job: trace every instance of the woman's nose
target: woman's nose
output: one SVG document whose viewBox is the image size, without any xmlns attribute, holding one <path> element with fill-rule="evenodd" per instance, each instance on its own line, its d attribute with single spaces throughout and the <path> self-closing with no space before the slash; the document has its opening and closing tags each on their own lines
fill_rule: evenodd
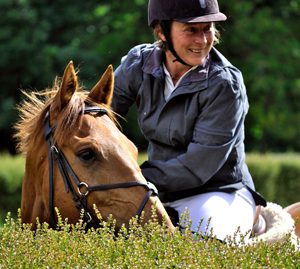
<svg viewBox="0 0 300 269">
<path fill-rule="evenodd" d="M 201 44 L 205 44 L 207 43 L 207 39 L 205 34 L 204 31 L 199 31 L 196 37 L 195 42 Z"/>
</svg>

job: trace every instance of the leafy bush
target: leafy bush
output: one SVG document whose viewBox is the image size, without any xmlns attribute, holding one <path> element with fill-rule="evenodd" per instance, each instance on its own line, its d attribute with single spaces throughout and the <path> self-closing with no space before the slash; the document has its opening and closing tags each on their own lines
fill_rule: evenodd
<svg viewBox="0 0 300 269">
<path fill-rule="evenodd" d="M 275 202 L 283 207 L 285 207 L 300 200 L 299 196 L 300 184 L 300 155 L 295 153 L 289 153 L 287 154 L 247 154 L 246 162 L 255 184 L 257 190 L 265 197 L 267 201 Z"/>
<path fill-rule="evenodd" d="M 155 220 L 155 209 L 153 209 L 153 218 L 143 228 L 136 219 L 132 219 L 128 230 L 123 226 L 116 237 L 112 218 L 103 223 L 102 228 L 96 230 L 92 229 L 86 232 L 81 220 L 75 225 L 71 225 L 59 218 L 60 231 L 49 229 L 47 224 L 38 224 L 37 232 L 32 232 L 29 225 L 21 225 L 20 218 L 16 221 L 8 215 L 4 227 L 0 231 L 0 268 L 300 268 L 300 252 L 295 250 L 295 246 L 287 240 L 274 244 L 259 242 L 253 246 L 245 244 L 244 239 L 236 243 L 235 238 L 227 238 L 227 244 L 222 243 L 210 237 L 205 240 L 200 240 L 200 235 L 193 236 L 188 227 L 181 233 L 177 228 L 172 237 L 165 224 L 159 225 Z"/>
<path fill-rule="evenodd" d="M 236 237 L 226 239 L 229 243 L 223 244 L 213 239 L 213 235 L 204 233 L 210 239 L 200 240 L 202 234 L 196 235 L 191 234 L 188 223 L 184 222 L 187 227 L 182 233 L 177 229 L 172 237 L 165 225 L 158 225 L 155 220 L 155 214 L 153 210 L 153 220 L 148 222 L 144 227 L 140 226 L 136 219 L 132 219 L 129 229 L 123 227 L 116 236 L 112 217 L 103 223 L 103 227 L 97 230 L 92 229 L 86 232 L 81 220 L 75 225 L 69 225 L 66 220 L 59 219 L 60 231 L 49 229 L 47 224 L 39 224 L 36 232 L 30 231 L 30 225 L 22 224 L 19 218 L 15 220 L 9 213 L 0 231 L 0 268 L 131 268 L 284 268 L 300 268 L 300 252 L 295 250 L 295 246 L 288 240 L 274 244 L 259 242 L 254 246 L 247 245 L 243 239 L 237 241 Z M 256 181 L 257 187 L 262 194 L 271 198 L 281 197 L 283 204 L 292 195 L 297 199 L 296 189 L 298 182 L 293 183 L 298 178 L 300 163 L 298 155 L 259 155 L 251 154 L 246 158 L 249 168 Z M 20 156 L 10 156 L 6 154 L 0 154 L 0 176 L 6 179 L 1 182 L 2 193 L 11 194 L 14 199 L 14 208 L 18 208 L 20 204 L 15 201 L 20 198 L 20 193 L 15 197 L 20 190 L 24 169 L 24 159 Z M 6 200 L 1 200 L 1 212 L 5 212 L 8 199 L 6 195 Z M 146 156 L 140 153 L 139 164 L 145 160 Z M 10 209 L 14 214 L 18 210 Z"/>
<path fill-rule="evenodd" d="M 25 169 L 25 162 L 24 158 L 20 155 L 11 155 L 7 153 L 0 153 L 0 184 L 1 188 L 0 203 L 0 219 L 5 217 L 8 211 L 13 212 L 13 215 L 16 216 L 17 209 L 20 207 L 21 202 L 21 198 L 22 180 L 24 175 Z"/>
</svg>

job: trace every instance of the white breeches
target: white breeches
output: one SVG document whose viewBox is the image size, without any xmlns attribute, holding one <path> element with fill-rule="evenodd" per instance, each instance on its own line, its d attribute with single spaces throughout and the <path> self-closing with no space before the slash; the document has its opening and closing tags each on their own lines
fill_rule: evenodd
<svg viewBox="0 0 300 269">
<path fill-rule="evenodd" d="M 210 234 L 211 228 L 214 228 L 212 234 L 216 236 L 218 239 L 223 240 L 228 236 L 233 236 L 239 227 L 240 232 L 238 234 L 236 239 L 239 240 L 239 234 L 245 235 L 248 231 L 252 229 L 254 218 L 256 205 L 250 192 L 245 187 L 232 193 L 216 192 L 212 192 L 201 194 L 178 200 L 168 203 L 164 203 L 164 206 L 173 207 L 179 214 L 179 218 L 188 208 L 189 218 L 192 222 L 191 229 L 194 231 L 202 231 L 202 235 L 206 231 L 209 236 Z M 203 218 L 202 225 L 198 227 L 202 217 Z M 211 218 L 208 229 L 207 228 L 207 222 Z"/>
</svg>

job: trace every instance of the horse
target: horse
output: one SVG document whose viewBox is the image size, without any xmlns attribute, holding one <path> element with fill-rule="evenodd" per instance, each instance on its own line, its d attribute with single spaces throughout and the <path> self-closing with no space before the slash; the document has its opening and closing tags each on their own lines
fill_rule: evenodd
<svg viewBox="0 0 300 269">
<path fill-rule="evenodd" d="M 76 224 L 81 216 L 88 227 L 99 228 L 99 221 L 95 208 L 99 210 L 103 220 L 108 219 L 111 214 L 116 221 L 115 230 L 119 230 L 124 223 L 127 227 L 131 217 L 140 216 L 144 210 L 144 223 L 151 219 L 152 211 L 152 205 L 156 207 L 157 219 L 161 224 L 164 218 L 166 225 L 172 233 L 175 229 L 171 220 L 159 199 L 155 186 L 145 180 L 137 163 L 138 149 L 118 128 L 116 118 L 110 107 L 114 83 L 113 68 L 109 66 L 98 83 L 89 92 L 78 86 L 78 81 L 72 60 L 65 69 L 62 81 L 56 78 L 53 87 L 40 93 L 34 92 L 29 94 L 23 91 L 29 101 L 24 100 L 18 108 L 20 115 L 20 121 L 15 125 L 16 132 L 14 136 L 17 140 L 17 150 L 26 156 L 26 165 L 22 188 L 21 211 L 21 219 L 23 223 L 32 223 L 31 230 L 37 229 L 36 218 L 41 222 L 47 222 L 51 228 L 57 228 L 58 218 L 54 211 L 54 207 L 58 209 L 61 216 L 68 219 L 68 223 Z M 275 206 L 275 210 L 269 206 L 261 214 L 258 206 L 253 225 L 258 227 L 257 231 L 258 235 L 267 237 L 271 227 L 267 227 L 270 220 L 265 221 L 272 211 L 271 219 L 276 219 L 277 215 L 289 220 L 287 227 L 281 227 L 278 220 L 276 225 L 278 230 L 289 231 L 293 220 L 300 216 L 300 202 L 283 209 Z M 296 227 L 296 233 L 300 238 L 300 221 Z M 275 235 L 271 234 L 270 242 Z"/>
<path fill-rule="evenodd" d="M 295 228 L 295 233 L 300 239 L 300 202 L 296 202 L 284 208 L 285 211 L 291 215 L 292 219 L 295 221 L 297 221 Z"/>
<path fill-rule="evenodd" d="M 116 232 L 124 224 L 128 227 L 131 217 L 140 216 L 144 210 L 143 222 L 147 223 L 151 218 L 154 205 L 156 209 L 157 220 L 161 223 L 165 220 L 166 225 L 172 232 L 174 228 L 162 204 L 158 198 L 156 188 L 145 180 L 137 163 L 138 149 L 119 129 L 116 123 L 116 117 L 110 108 L 114 81 L 112 65 L 109 66 L 98 83 L 88 92 L 79 84 L 72 60 L 66 67 L 62 80 L 56 77 L 53 87 L 40 92 L 24 93 L 28 100 L 23 100 L 17 108 L 20 114 L 20 121 L 15 125 L 16 132 L 14 136 L 17 140 L 17 150 L 25 155 L 25 172 L 22 185 L 21 212 L 22 223 L 30 223 L 32 231 L 37 229 L 36 218 L 41 223 L 47 222 L 50 228 L 57 228 L 58 217 L 54 210 L 57 208 L 62 219 L 67 219 L 69 224 L 76 224 L 81 217 L 88 227 L 98 228 L 100 220 L 96 217 L 98 209 L 103 220 L 107 219 L 111 214 L 116 221 L 115 226 Z"/>
</svg>

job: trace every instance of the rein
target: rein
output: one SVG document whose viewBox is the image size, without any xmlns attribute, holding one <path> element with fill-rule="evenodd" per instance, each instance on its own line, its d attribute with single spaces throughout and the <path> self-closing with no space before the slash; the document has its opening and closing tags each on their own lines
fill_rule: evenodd
<svg viewBox="0 0 300 269">
<path fill-rule="evenodd" d="M 53 141 L 52 133 L 57 124 L 50 126 L 50 115 L 47 111 L 44 124 L 44 137 L 47 142 L 48 154 L 49 176 L 49 208 L 51 221 L 56 228 L 57 224 L 54 211 L 53 201 L 54 193 L 53 161 L 54 159 L 58 167 L 65 185 L 66 193 L 71 191 L 76 208 L 82 213 L 83 211 L 83 221 L 92 227 L 96 228 L 100 228 L 99 222 L 92 218 L 91 214 L 87 211 L 87 197 L 90 192 L 120 188 L 127 188 L 137 186 L 144 186 L 148 191 L 141 203 L 137 211 L 136 216 L 140 217 L 142 211 L 145 205 L 152 194 L 157 195 L 159 194 L 155 186 L 149 182 L 145 183 L 139 182 L 129 182 L 112 184 L 102 185 L 88 186 L 88 184 L 80 181 L 74 172 L 63 153 Z M 107 114 L 107 110 L 101 107 L 95 106 L 85 108 L 84 113 L 85 114 L 96 112 L 101 115 Z M 77 193 L 72 184 L 71 178 L 74 181 L 77 187 Z M 85 193 L 80 189 L 84 186 L 85 188 Z"/>
</svg>

